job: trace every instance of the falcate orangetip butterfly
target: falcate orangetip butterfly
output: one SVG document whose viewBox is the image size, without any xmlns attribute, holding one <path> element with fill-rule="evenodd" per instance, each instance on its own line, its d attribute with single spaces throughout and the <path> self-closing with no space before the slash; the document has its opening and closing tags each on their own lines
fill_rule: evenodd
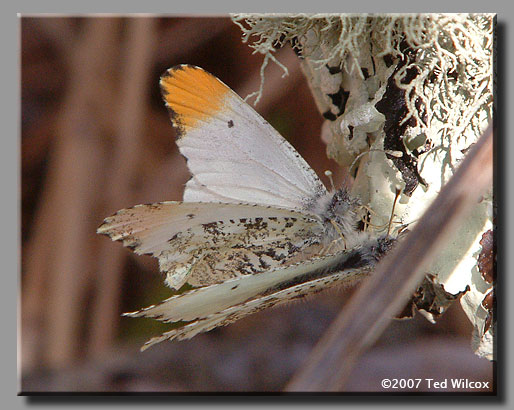
<svg viewBox="0 0 514 410">
<path fill-rule="evenodd" d="M 125 315 L 132 317 L 150 317 L 167 323 L 178 322 L 177 327 L 147 342 L 142 349 L 167 339 L 186 339 L 219 326 L 224 326 L 256 311 L 323 290 L 332 285 L 345 284 L 371 271 L 379 259 L 392 247 L 395 240 L 387 236 L 378 236 L 357 230 L 359 203 L 343 188 L 330 193 L 308 164 L 285 139 L 233 91 L 214 76 L 197 67 L 182 65 L 169 69 L 161 78 L 160 83 L 164 100 L 169 110 L 172 123 L 178 132 L 177 144 L 193 176 L 186 184 L 183 202 L 169 201 L 124 209 L 105 219 L 97 232 L 104 234 L 130 248 L 137 254 L 148 254 L 158 258 L 160 269 L 166 276 L 165 283 L 175 290 L 188 282 L 194 289 L 171 297 L 156 305 Z"/>
</svg>

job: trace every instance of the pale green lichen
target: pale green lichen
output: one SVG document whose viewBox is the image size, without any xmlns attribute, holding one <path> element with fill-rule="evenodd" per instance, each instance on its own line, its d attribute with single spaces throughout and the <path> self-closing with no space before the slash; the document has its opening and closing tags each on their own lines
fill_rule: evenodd
<svg viewBox="0 0 514 410">
<path fill-rule="evenodd" d="M 233 14 L 232 19 L 241 29 L 243 42 L 265 57 L 261 69 L 261 87 L 256 94 L 259 98 L 264 82 L 264 69 L 270 60 L 280 64 L 274 56 L 275 49 L 289 42 L 298 49 L 314 72 L 323 70 L 325 65 L 344 67 L 347 72 L 364 80 L 362 68 L 371 69 L 370 54 L 376 59 L 386 56 L 403 57 L 405 45 L 417 50 L 416 60 L 402 67 L 395 75 L 395 83 L 410 96 L 407 101 L 409 113 L 404 122 L 414 116 L 421 128 L 430 128 L 433 134 L 440 133 L 450 140 L 454 135 L 463 135 L 465 130 L 471 127 L 478 136 L 482 130 L 478 113 L 485 110 L 484 114 L 490 119 L 492 95 L 492 34 L 493 20 L 490 14 L 417 14 L 413 15 L 317 14 L 313 15 Z M 430 109 L 427 113 L 429 117 L 424 122 L 415 106 L 417 98 Z M 417 77 L 407 85 L 401 82 L 414 66 L 420 71 Z M 384 67 L 375 67 L 377 76 L 387 79 Z M 457 102 L 464 106 L 464 110 L 456 112 L 453 105 Z M 427 77 L 435 74 L 435 80 L 427 84 Z M 459 81 L 453 80 L 456 73 Z"/>
<path fill-rule="evenodd" d="M 402 194 L 396 207 L 395 218 L 412 225 L 419 218 L 454 172 L 468 149 L 492 121 L 493 83 L 493 44 L 494 14 L 300 14 L 276 15 L 238 14 L 231 17 L 241 28 L 244 42 L 264 56 L 259 97 L 264 83 L 264 69 L 270 60 L 278 62 L 274 56 L 275 48 L 290 42 L 302 56 L 301 64 L 319 110 L 327 118 L 321 131 L 321 138 L 327 143 L 327 155 L 344 166 L 359 165 L 352 191 L 373 210 L 371 222 L 374 226 L 387 226 L 397 187 L 405 190 L 407 182 L 404 176 L 385 153 L 390 147 L 384 147 L 386 117 L 375 106 L 382 100 L 392 80 L 397 88 L 404 91 L 405 114 L 399 123 L 404 134 L 395 136 L 400 142 L 404 156 L 417 160 L 417 171 L 425 183 L 417 183 L 410 192 Z M 482 233 L 492 227 L 491 198 L 490 193 L 476 208 L 446 251 L 430 270 L 449 293 L 457 294 L 469 285 L 470 289 L 460 301 L 475 327 L 474 350 L 481 356 L 491 358 L 493 326 L 483 335 L 483 321 L 477 315 L 484 296 L 491 286 L 477 283 L 476 258 Z M 340 88 L 348 93 L 344 109 L 335 105 L 333 96 Z"/>
</svg>

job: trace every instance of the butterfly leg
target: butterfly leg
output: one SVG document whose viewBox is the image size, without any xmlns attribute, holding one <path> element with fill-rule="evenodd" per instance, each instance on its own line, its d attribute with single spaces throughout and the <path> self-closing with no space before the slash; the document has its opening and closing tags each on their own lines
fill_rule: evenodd
<svg viewBox="0 0 514 410">
<path fill-rule="evenodd" d="M 344 248 L 342 249 L 346 249 L 346 241 L 342 232 L 340 228 L 336 222 L 332 219 L 330 219 L 331 224 L 332 224 L 339 235 L 341 240 L 342 240 L 344 244 Z M 334 242 L 333 240 L 332 243 Z"/>
</svg>

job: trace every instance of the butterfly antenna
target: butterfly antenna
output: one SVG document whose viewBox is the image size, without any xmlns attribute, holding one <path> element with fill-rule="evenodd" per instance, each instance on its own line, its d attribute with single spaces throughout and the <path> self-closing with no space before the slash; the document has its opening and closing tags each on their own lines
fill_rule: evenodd
<svg viewBox="0 0 514 410">
<path fill-rule="evenodd" d="M 401 191 L 400 189 L 396 188 L 396 193 L 392 208 L 391 215 L 388 226 L 387 232 L 387 236 L 389 236 L 391 227 L 393 220 L 396 203 L 400 195 Z"/>
<path fill-rule="evenodd" d="M 335 191 L 335 187 L 332 176 L 333 176 L 333 174 L 330 170 L 327 170 L 323 173 L 329 178 L 331 185 L 332 191 Z"/>
</svg>

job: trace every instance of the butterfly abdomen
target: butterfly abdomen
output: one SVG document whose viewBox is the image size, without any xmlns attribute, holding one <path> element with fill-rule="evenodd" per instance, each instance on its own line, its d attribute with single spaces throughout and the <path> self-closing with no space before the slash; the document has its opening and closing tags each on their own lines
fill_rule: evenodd
<svg viewBox="0 0 514 410">
<path fill-rule="evenodd" d="M 280 283 L 267 291 L 265 294 L 272 293 L 303 283 L 327 276 L 337 272 L 347 272 L 350 276 L 352 272 L 360 275 L 369 273 L 383 256 L 394 246 L 395 240 L 390 237 L 384 236 L 377 238 L 369 238 L 363 241 L 361 245 L 341 254 L 333 263 L 320 268 L 298 276 L 291 280 Z"/>
</svg>

